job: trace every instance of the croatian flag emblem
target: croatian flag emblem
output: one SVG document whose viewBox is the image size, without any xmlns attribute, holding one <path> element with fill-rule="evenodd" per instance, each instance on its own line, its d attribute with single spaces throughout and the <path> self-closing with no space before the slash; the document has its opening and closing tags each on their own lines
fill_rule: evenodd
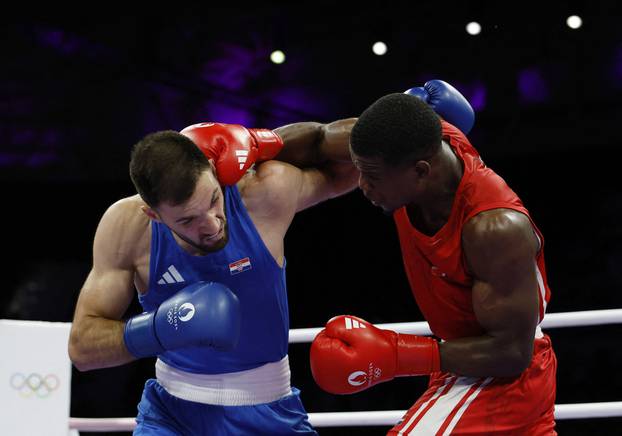
<svg viewBox="0 0 622 436">
<path fill-rule="evenodd" d="M 252 266 L 249 257 L 247 257 L 234 262 L 229 264 L 229 268 L 231 275 L 234 275 L 248 270 L 252 268 Z"/>
</svg>

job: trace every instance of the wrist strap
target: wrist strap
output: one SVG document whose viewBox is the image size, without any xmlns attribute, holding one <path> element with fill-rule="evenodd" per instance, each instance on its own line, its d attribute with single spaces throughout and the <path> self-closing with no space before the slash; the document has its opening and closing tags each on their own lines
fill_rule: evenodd
<svg viewBox="0 0 622 436">
<path fill-rule="evenodd" d="M 160 343 L 155 332 L 154 321 L 155 311 L 141 313 L 131 318 L 127 321 L 124 327 L 124 334 L 123 338 L 127 349 L 136 358 L 150 357 L 161 353 L 165 350 Z"/>
<path fill-rule="evenodd" d="M 406 334 L 397 334 L 397 361 L 396 376 L 427 375 L 440 370 L 440 355 L 438 343 L 435 339 L 428 337 Z"/>
<path fill-rule="evenodd" d="M 247 129 L 256 142 L 258 147 L 258 152 L 257 161 L 259 162 L 272 159 L 280 152 L 284 144 L 282 138 L 272 130 L 266 129 Z"/>
</svg>

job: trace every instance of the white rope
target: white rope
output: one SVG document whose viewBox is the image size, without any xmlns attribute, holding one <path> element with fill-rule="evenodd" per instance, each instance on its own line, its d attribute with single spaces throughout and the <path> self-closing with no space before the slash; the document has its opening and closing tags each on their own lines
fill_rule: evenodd
<svg viewBox="0 0 622 436">
<path fill-rule="evenodd" d="M 388 426 L 396 424 L 407 410 L 389 410 L 384 411 L 335 412 L 325 413 L 309 413 L 309 421 L 315 427 L 379 426 Z M 561 404 L 555 406 L 555 420 L 618 417 L 622 417 L 622 401 L 620 402 L 584 403 L 572 404 Z M 112 432 L 131 431 L 136 427 L 135 418 L 70 418 L 69 428 L 81 431 L 100 432 L 108 431 Z"/>
<path fill-rule="evenodd" d="M 622 416 L 622 401 L 618 402 L 581 403 L 571 404 L 556 405 L 555 418 L 559 420 L 589 418 L 595 418 L 618 417 Z"/>
<path fill-rule="evenodd" d="M 406 410 L 390 410 L 386 411 L 371 411 L 349 412 L 308 413 L 310 423 L 315 427 L 336 427 L 359 426 L 372 426 L 395 425 L 406 412 Z"/>
<path fill-rule="evenodd" d="M 114 432 L 133 431 L 136 426 L 135 418 L 69 418 L 69 428 L 80 431 L 91 432 Z"/>
<path fill-rule="evenodd" d="M 622 309 L 610 309 L 608 310 L 596 310 L 546 314 L 541 326 L 543 328 L 550 328 L 573 327 L 622 323 Z M 376 324 L 376 327 L 383 329 L 389 329 L 400 333 L 404 333 L 422 335 L 431 335 L 431 331 L 427 322 L 412 322 L 408 323 L 398 323 Z M 306 328 L 302 329 L 292 329 L 289 333 L 289 343 L 304 343 L 312 341 L 322 328 Z"/>
</svg>

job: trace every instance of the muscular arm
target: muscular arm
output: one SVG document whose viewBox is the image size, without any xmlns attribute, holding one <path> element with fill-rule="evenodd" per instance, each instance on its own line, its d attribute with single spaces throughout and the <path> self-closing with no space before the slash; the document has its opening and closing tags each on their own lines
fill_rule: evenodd
<svg viewBox="0 0 622 436">
<path fill-rule="evenodd" d="M 94 240 L 93 267 L 84 284 L 77 303 L 69 341 L 69 354 L 72 362 L 81 371 L 121 365 L 135 359 L 126 349 L 123 339 L 124 322 L 120 320 L 131 303 L 135 291 L 133 286 L 134 266 L 132 260 L 135 240 L 133 220 L 133 209 L 131 204 L 117 202 L 109 208 L 100 221 Z"/>
<path fill-rule="evenodd" d="M 359 174 L 351 160 L 349 152 L 350 132 L 356 120 L 355 118 L 336 121 L 326 125 L 309 122 L 291 124 L 274 130 L 283 138 L 285 145 L 275 159 L 258 164 L 256 176 L 242 181 L 241 189 L 246 203 L 254 212 L 268 211 L 272 218 L 284 218 L 277 220 L 287 227 L 295 213 L 325 200 L 347 193 L 357 186 Z"/>
<path fill-rule="evenodd" d="M 247 174 L 238 184 L 244 202 L 255 224 L 274 257 L 281 265 L 283 256 L 283 239 L 296 213 L 323 201 L 349 192 L 357 186 L 359 174 L 352 162 L 347 151 L 346 161 L 332 160 L 303 168 L 303 162 L 310 163 L 315 159 L 310 156 L 327 156 L 321 151 L 310 152 L 314 146 L 318 150 L 348 150 L 349 135 L 355 120 L 343 120 L 324 126 L 313 123 L 301 123 L 290 126 L 284 134 L 288 144 L 298 144 L 300 150 L 305 150 L 304 143 L 309 140 L 307 154 L 308 160 L 302 156 L 295 160 L 301 167 L 275 159 L 258 164 L 256 172 Z M 337 153 L 334 158 L 340 158 Z"/>
<path fill-rule="evenodd" d="M 283 140 L 284 146 L 275 159 L 302 168 L 324 164 L 329 161 L 340 162 L 351 162 L 349 151 L 350 132 L 357 118 L 349 118 L 326 124 L 311 122 L 304 122 L 287 125 L 274 130 Z"/>
<path fill-rule="evenodd" d="M 538 322 L 539 311 L 538 288 L 535 258 L 539 243 L 528 218 L 521 213 L 505 209 L 496 209 L 479 214 L 465 225 L 462 236 L 464 251 L 469 268 L 476 278 L 472 291 L 473 307 L 478 321 L 487 332 L 482 336 L 450 340 L 440 344 L 442 370 L 464 375 L 482 377 L 488 376 L 505 377 L 517 376 L 529 365 L 532 356 L 535 330 Z"/>
<path fill-rule="evenodd" d="M 349 149 L 350 133 L 356 121 L 356 117 L 325 124 L 321 124 L 308 122 L 291 124 L 277 129 L 277 133 L 283 138 L 285 145 L 276 159 L 289 163 L 303 169 L 299 174 L 292 173 L 291 177 L 292 186 L 297 187 L 298 201 L 295 211 L 302 210 L 324 200 L 338 196 L 350 191 L 358 185 L 358 173 L 351 160 Z"/>
</svg>

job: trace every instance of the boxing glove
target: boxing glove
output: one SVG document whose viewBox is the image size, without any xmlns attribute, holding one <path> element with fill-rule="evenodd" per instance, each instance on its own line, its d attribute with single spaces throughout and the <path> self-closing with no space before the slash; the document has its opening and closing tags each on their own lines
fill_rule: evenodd
<svg viewBox="0 0 622 436">
<path fill-rule="evenodd" d="M 198 282 L 184 288 L 165 301 L 157 309 L 130 318 L 126 323 L 124 329 L 124 342 L 129 352 L 138 358 L 158 355 L 167 350 L 199 345 L 213 347 L 220 350 L 230 350 L 236 347 L 240 334 L 240 326 L 241 320 L 239 300 L 233 292 L 222 284 L 213 282 Z"/>
<path fill-rule="evenodd" d="M 439 80 L 431 80 L 425 83 L 423 87 L 417 87 L 411 88 L 403 93 L 412 95 L 424 101 L 442 118 L 462 131 L 465 135 L 469 133 L 473 126 L 474 122 L 474 112 L 471 106 L 464 96 L 456 89 L 446 82 Z"/>
<path fill-rule="evenodd" d="M 378 383 L 391 380 L 397 376 L 425 375 L 440 370 L 440 356 L 437 341 L 431 338 L 397 333 L 393 331 L 379 329 L 366 321 L 353 316 L 341 315 L 331 319 L 323 330 L 317 335 L 312 344 L 310 354 L 311 371 L 316 383 L 325 391 L 336 394 L 350 394 L 362 391 Z"/>
<path fill-rule="evenodd" d="M 218 179 L 222 185 L 233 185 L 238 182 L 245 173 L 254 163 L 272 159 L 277 155 L 283 146 L 283 142 L 279 135 L 269 129 L 248 129 L 240 125 L 217 123 L 199 123 L 184 128 L 180 133 L 191 139 L 202 151 L 208 158 L 214 160 Z"/>
</svg>

